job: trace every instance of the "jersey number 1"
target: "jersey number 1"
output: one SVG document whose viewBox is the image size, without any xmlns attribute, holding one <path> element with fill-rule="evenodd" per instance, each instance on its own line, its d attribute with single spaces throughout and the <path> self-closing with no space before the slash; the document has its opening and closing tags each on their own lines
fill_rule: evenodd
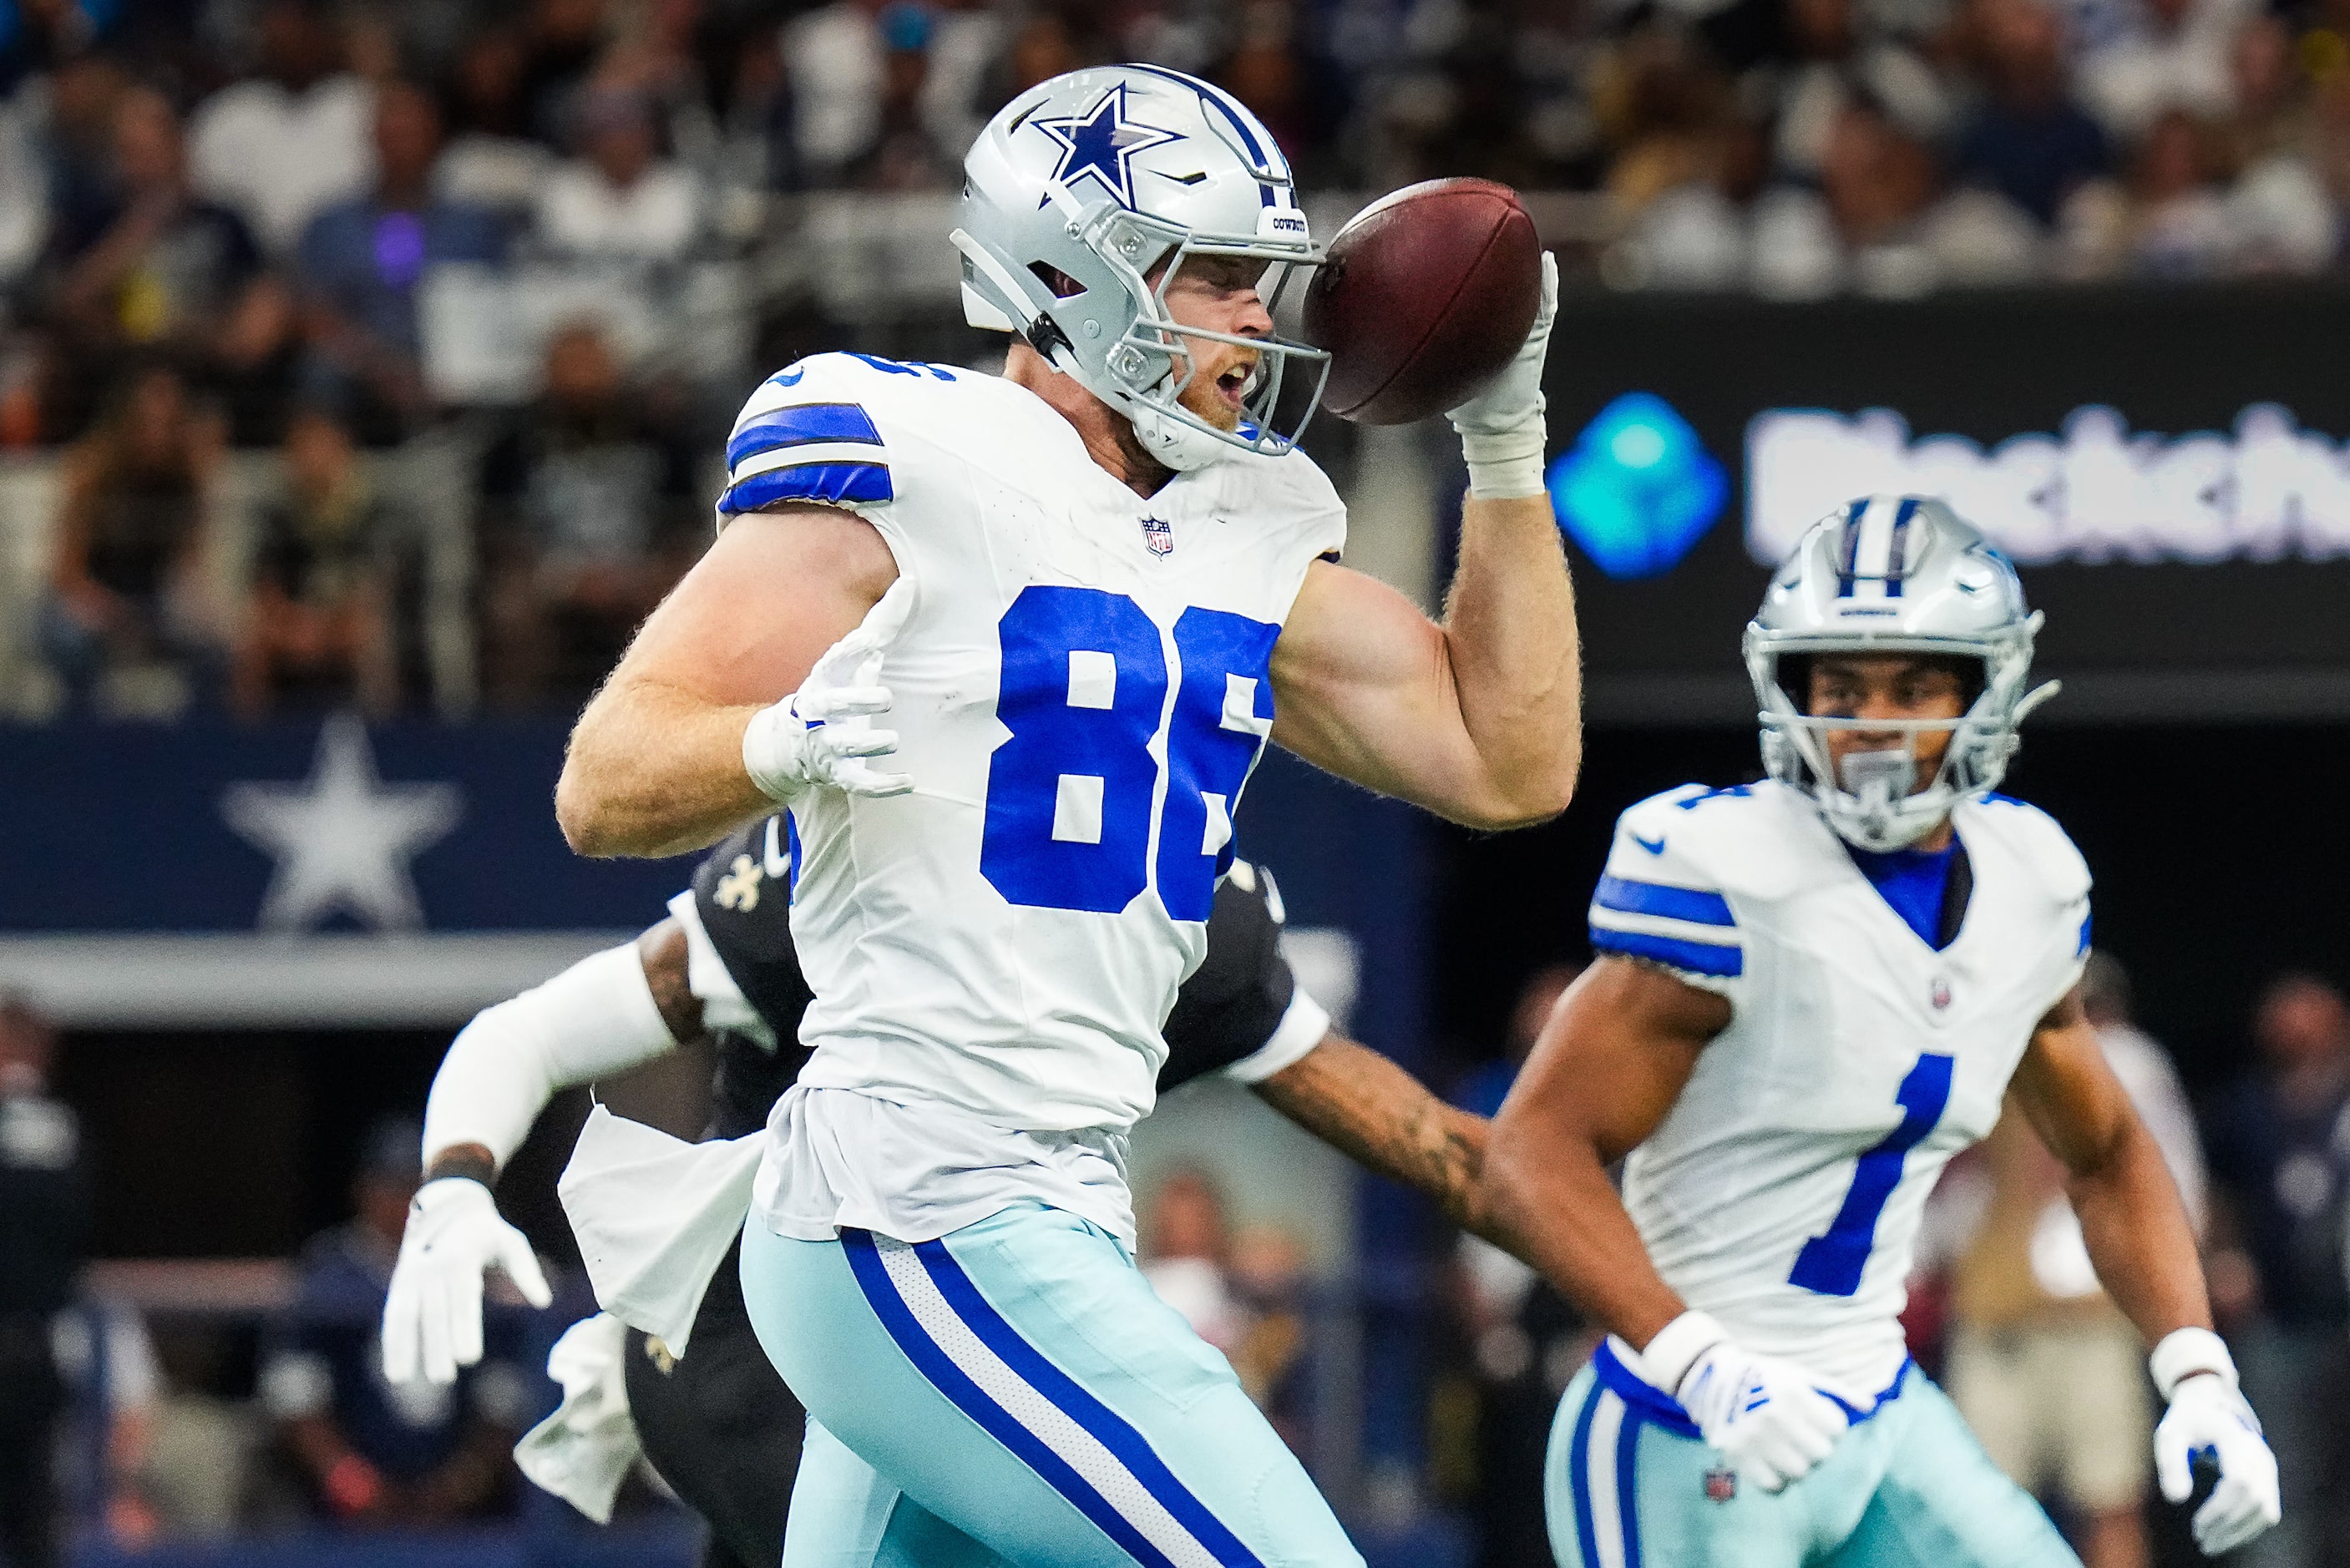
<svg viewBox="0 0 2350 1568">
<path fill-rule="evenodd" d="M 1789 1279 L 1792 1284 L 1824 1295 L 1850 1296 L 1857 1293 L 1866 1262 L 1873 1249 L 1877 1224 L 1901 1176 L 1907 1154 L 1931 1131 L 1946 1109 L 1951 1088 L 1954 1059 L 1948 1054 L 1923 1054 L 1898 1088 L 1896 1101 L 1905 1113 L 1898 1126 L 1858 1158 L 1852 1183 L 1828 1231 L 1804 1242 Z"/>
<path fill-rule="evenodd" d="M 1231 861 L 1232 814 L 1272 723 L 1269 659 L 1279 627 L 1195 606 L 1183 611 L 1173 629 L 1180 679 L 1171 714 L 1167 713 L 1170 673 L 1158 627 L 1127 595 L 1075 587 L 1031 586 L 1021 593 L 999 622 L 1002 666 L 997 717 L 1012 734 L 992 757 L 981 857 L 982 874 L 1011 904 L 1108 913 L 1119 912 L 1149 886 L 1153 826 L 1158 830 L 1157 888 L 1167 912 L 1178 920 L 1207 919 L 1217 877 Z M 1164 770 L 1152 750 L 1165 715 Z"/>
</svg>

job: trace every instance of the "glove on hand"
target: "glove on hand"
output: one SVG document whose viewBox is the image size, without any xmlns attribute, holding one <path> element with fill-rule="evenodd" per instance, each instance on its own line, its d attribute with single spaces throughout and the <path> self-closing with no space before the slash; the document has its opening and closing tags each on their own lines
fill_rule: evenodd
<svg viewBox="0 0 2350 1568">
<path fill-rule="evenodd" d="M 500 1216 L 489 1189 L 467 1177 L 444 1177 L 424 1183 L 413 1199 L 388 1294 L 382 1327 L 383 1366 L 389 1382 L 452 1384 L 460 1367 L 479 1363 L 484 1352 L 482 1304 L 484 1275 L 491 1266 L 501 1268 L 532 1306 L 549 1306 L 553 1296 L 527 1238 Z"/>
<path fill-rule="evenodd" d="M 1559 288 L 1555 258 L 1545 251 L 1542 258 L 1542 300 L 1524 343 L 1513 359 L 1486 385 L 1446 415 L 1461 439 L 1470 472 L 1471 495 L 1492 500 L 1544 494 L 1543 461 L 1547 436 L 1542 380 Z"/>
<path fill-rule="evenodd" d="M 1679 1403 L 1710 1445 L 1723 1454 L 1733 1469 L 1769 1492 L 1778 1492 L 1827 1457 L 1849 1424 L 1845 1409 L 1816 1388 L 1803 1367 L 1783 1359 L 1752 1352 L 1736 1344 L 1709 1315 L 1690 1311 L 1654 1337 L 1641 1357 L 1652 1381 L 1661 1385 L 1669 1378 Z"/>
<path fill-rule="evenodd" d="M 800 690 L 754 716 L 743 734 L 743 759 L 748 776 L 768 796 L 785 804 L 811 786 L 830 786 L 861 797 L 888 797 L 910 793 L 915 785 L 909 774 L 878 772 L 870 760 L 893 755 L 899 740 L 896 731 L 871 728 L 871 719 L 890 710 L 893 695 L 879 682 L 883 645 L 910 607 L 906 581 L 901 577 L 859 626 L 819 658 Z"/>
<path fill-rule="evenodd" d="M 2162 1494 L 2174 1504 L 2188 1501 L 2193 1491 L 2193 1462 L 2198 1454 L 2209 1454 L 2215 1462 L 2220 1480 L 2191 1521 L 2197 1542 L 2207 1556 L 2219 1556 L 2253 1540 L 2280 1521 L 2282 1509 L 2276 1459 L 2264 1439 L 2259 1421 L 2238 1388 L 2236 1369 L 2223 1343 L 2206 1329 L 2181 1329 L 2169 1335 L 2157 1348 L 2149 1365 L 2169 1405 L 2153 1437 L 2158 1476 Z"/>
</svg>

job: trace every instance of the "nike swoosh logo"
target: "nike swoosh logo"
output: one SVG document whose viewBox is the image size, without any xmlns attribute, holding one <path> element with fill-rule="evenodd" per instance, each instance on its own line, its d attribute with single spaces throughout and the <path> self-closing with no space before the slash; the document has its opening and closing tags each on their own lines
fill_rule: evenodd
<svg viewBox="0 0 2350 1568">
<path fill-rule="evenodd" d="M 1641 837 L 1636 834 L 1631 836 L 1633 842 L 1644 850 L 1652 855 L 1661 855 L 1666 846 L 1666 839 L 1661 836 L 1653 840 Z"/>
</svg>

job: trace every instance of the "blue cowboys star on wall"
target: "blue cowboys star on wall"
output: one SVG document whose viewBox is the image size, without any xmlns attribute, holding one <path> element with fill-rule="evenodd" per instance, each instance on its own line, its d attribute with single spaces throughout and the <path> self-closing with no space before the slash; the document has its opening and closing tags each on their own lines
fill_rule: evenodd
<svg viewBox="0 0 2350 1568">
<path fill-rule="evenodd" d="M 1083 114 L 1057 119 L 1035 119 L 1031 123 L 1058 142 L 1063 151 L 1053 178 L 1070 186 L 1089 174 L 1128 208 L 1134 206 L 1130 160 L 1137 152 L 1183 138 L 1177 132 L 1128 119 L 1128 87 L 1121 83 L 1110 88 L 1094 107 Z"/>
</svg>

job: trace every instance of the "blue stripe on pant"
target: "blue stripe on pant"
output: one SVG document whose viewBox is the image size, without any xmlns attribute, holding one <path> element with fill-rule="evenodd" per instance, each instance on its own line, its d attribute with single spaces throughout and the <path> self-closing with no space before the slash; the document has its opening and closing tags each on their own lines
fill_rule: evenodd
<svg viewBox="0 0 2350 1568">
<path fill-rule="evenodd" d="M 1644 1561 L 1724 1568 L 2080 1568 L 2076 1558 L 2034 1501 L 1992 1465 L 1939 1386 L 1911 1368 L 1877 1408 L 1847 1431 L 1828 1459 L 1795 1484 L 1773 1495 L 1732 1476 L 1669 1402 L 1645 1387 L 1619 1388 L 1589 1366 L 1569 1386 L 1554 1425 L 1545 1469 L 1546 1508 L 1555 1555 L 1563 1568 L 1639 1568 Z"/>
<path fill-rule="evenodd" d="M 745 1296 L 764 1346 L 829 1438 L 796 1490 L 785 1558 L 790 1568 L 854 1568 L 901 1560 L 933 1564 L 1144 1564 L 1150 1568 L 1356 1567 L 1360 1562 L 1297 1462 L 1241 1391 L 1227 1365 L 1153 1295 L 1114 1240 L 1073 1215 L 1025 1203 L 936 1241 L 912 1245 L 852 1231 L 833 1243 L 785 1241 L 753 1221 L 743 1248 Z M 907 1544 L 918 1533 L 929 1539 L 919 1555 Z"/>
</svg>

